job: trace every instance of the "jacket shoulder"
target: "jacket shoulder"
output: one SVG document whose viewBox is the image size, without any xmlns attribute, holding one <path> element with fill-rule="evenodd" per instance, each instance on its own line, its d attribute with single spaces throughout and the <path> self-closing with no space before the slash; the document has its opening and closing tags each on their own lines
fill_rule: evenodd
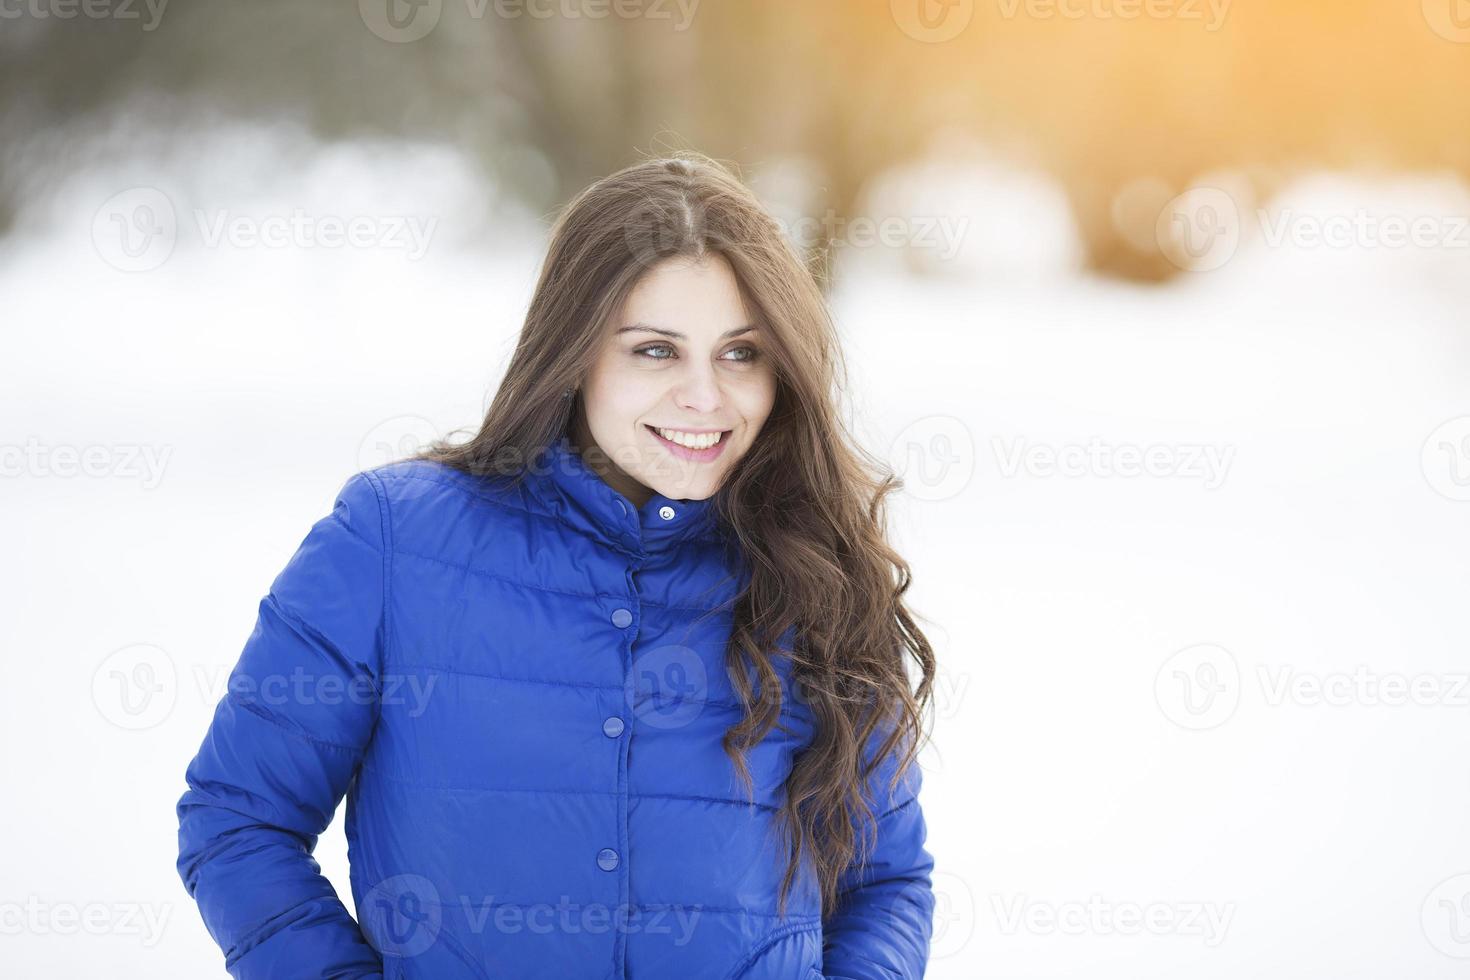
<svg viewBox="0 0 1470 980">
<path fill-rule="evenodd" d="M 435 461 L 415 459 L 386 464 L 355 474 L 348 483 L 359 481 L 371 484 L 381 498 L 388 528 L 396 546 L 428 543 L 423 539 L 434 538 L 438 546 L 448 544 L 440 539 L 449 530 L 461 534 L 473 528 L 519 515 L 530 509 L 525 486 L 511 487 L 504 482 L 481 478 Z"/>
<path fill-rule="evenodd" d="M 450 492 L 464 492 L 474 482 L 473 478 L 446 464 L 423 459 L 408 459 L 384 464 L 362 471 L 358 476 L 369 478 L 378 484 L 389 501 L 399 501 L 421 496 L 435 496 Z"/>
</svg>

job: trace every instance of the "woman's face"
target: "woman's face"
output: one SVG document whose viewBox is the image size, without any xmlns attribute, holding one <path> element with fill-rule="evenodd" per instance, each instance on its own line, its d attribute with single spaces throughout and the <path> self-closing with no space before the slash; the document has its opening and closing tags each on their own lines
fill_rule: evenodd
<svg viewBox="0 0 1470 980">
<path fill-rule="evenodd" d="M 740 296 L 733 270 L 722 256 L 712 255 L 701 261 L 675 257 L 653 267 L 634 287 L 619 314 L 611 320 L 601 351 L 582 387 L 583 417 L 572 434 L 579 449 L 600 448 L 612 464 L 589 460 L 605 481 L 640 507 L 654 491 L 672 499 L 705 499 L 713 494 L 726 474 L 751 446 L 773 406 L 776 388 L 774 372 L 762 345 L 763 341 Z"/>
</svg>

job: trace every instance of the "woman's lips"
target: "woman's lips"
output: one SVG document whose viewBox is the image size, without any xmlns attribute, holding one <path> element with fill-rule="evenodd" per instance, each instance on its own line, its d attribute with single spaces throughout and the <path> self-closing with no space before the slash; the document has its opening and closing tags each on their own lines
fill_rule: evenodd
<svg viewBox="0 0 1470 980">
<path fill-rule="evenodd" d="M 700 462 L 708 462 L 718 458 L 722 453 L 727 442 L 731 429 L 721 432 L 719 441 L 707 448 L 701 449 L 696 449 L 674 442 L 663 437 L 653 426 L 644 426 L 660 444 L 675 457 Z"/>
</svg>

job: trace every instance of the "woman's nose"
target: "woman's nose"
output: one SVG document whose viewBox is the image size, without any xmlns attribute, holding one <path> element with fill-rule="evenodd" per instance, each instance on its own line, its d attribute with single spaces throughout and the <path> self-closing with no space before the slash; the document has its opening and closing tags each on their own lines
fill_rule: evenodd
<svg viewBox="0 0 1470 980">
<path fill-rule="evenodd" d="M 688 375 L 680 380 L 674 394 L 676 402 L 683 408 L 693 412 L 710 413 L 717 411 L 722 405 L 723 395 L 717 378 L 711 368 L 693 368 Z"/>
</svg>

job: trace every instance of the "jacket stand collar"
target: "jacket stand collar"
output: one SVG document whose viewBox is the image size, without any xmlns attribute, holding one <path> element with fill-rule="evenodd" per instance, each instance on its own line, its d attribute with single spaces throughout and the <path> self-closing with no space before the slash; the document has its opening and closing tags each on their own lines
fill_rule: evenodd
<svg viewBox="0 0 1470 980">
<path fill-rule="evenodd" d="M 538 456 L 531 472 L 542 495 L 542 503 L 560 518 L 573 526 L 604 538 L 628 550 L 643 553 L 661 550 L 691 538 L 716 536 L 712 500 L 674 499 L 655 492 L 641 507 L 637 507 L 589 467 L 566 434 L 561 434 Z"/>
</svg>

